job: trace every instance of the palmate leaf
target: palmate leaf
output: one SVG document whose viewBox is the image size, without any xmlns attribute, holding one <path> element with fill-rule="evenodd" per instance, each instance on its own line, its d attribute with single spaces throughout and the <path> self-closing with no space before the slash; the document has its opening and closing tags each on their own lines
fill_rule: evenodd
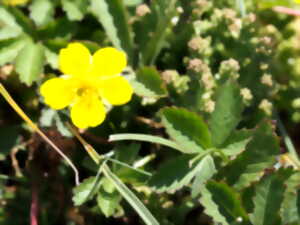
<svg viewBox="0 0 300 225">
<path fill-rule="evenodd" d="M 284 193 L 285 189 L 285 181 L 290 177 L 292 173 L 292 169 L 281 169 L 275 173 L 268 176 L 264 177 L 256 187 L 256 192 L 255 196 L 253 200 L 254 204 L 254 211 L 250 218 L 252 223 L 256 225 L 268 225 L 281 224 L 277 222 L 280 221 L 279 212 L 283 198 Z"/>
<path fill-rule="evenodd" d="M 211 140 L 211 136 L 207 126 L 201 117 L 195 113 L 186 110 L 182 108 L 169 107 L 161 110 L 162 122 L 166 129 L 166 131 L 173 140 L 179 145 L 185 148 L 187 152 L 194 153 L 201 152 L 205 149 L 212 147 Z"/>
<path fill-rule="evenodd" d="M 233 161 L 226 167 L 221 172 L 226 178 L 229 185 L 232 185 L 236 188 L 241 189 L 248 186 L 252 182 L 259 180 L 262 175 L 264 170 L 272 166 L 276 161 L 276 157 L 279 153 L 279 141 L 274 132 L 271 124 L 267 122 L 264 122 L 259 125 L 254 132 L 253 138 L 246 147 L 246 150 L 243 152 Z"/>
<path fill-rule="evenodd" d="M 213 221 L 220 223 L 223 225 L 240 224 L 249 224 L 248 220 L 249 220 L 247 215 L 244 209 L 243 209 L 239 194 L 226 184 L 224 183 L 220 183 L 213 181 L 209 181 L 204 189 L 204 186 L 201 191 L 202 196 L 200 200 L 201 204 L 204 206 L 205 210 L 204 212 L 208 215 L 212 217 Z"/>
<path fill-rule="evenodd" d="M 129 80 L 132 85 L 136 94 L 143 97 L 155 98 L 159 98 L 167 96 L 167 90 L 160 75 L 156 69 L 151 67 L 141 67 L 137 72 L 135 76 L 135 79 Z"/>
<path fill-rule="evenodd" d="M 243 108 L 243 103 L 242 98 L 240 94 L 240 88 L 235 82 L 231 81 L 227 81 L 226 83 L 218 88 L 216 98 L 216 104 L 215 109 L 211 116 L 209 123 L 213 139 L 212 140 L 215 147 L 220 147 L 229 136 L 236 127 L 240 121 Z"/>
<path fill-rule="evenodd" d="M 31 42 L 29 42 L 20 52 L 16 59 L 16 70 L 19 74 L 19 77 L 21 81 L 29 86 L 35 81 L 39 79 L 39 75 L 41 75 L 43 69 L 44 61 L 45 63 L 44 49 L 42 45 Z"/>
<path fill-rule="evenodd" d="M 183 155 L 176 158 L 172 159 L 161 166 L 149 181 L 149 185 L 156 191 L 160 193 L 161 192 L 172 192 L 180 189 L 186 185 L 188 185 L 194 177 L 198 174 L 199 176 L 203 175 L 202 181 L 197 184 L 200 188 L 202 182 L 202 183 L 209 179 L 214 172 L 214 166 L 210 165 L 213 164 L 213 159 L 209 155 L 205 157 L 200 161 L 190 166 L 189 163 L 192 157 L 187 155 Z M 208 170 L 209 174 L 206 174 Z"/>
<path fill-rule="evenodd" d="M 126 9 L 122 0 L 91 0 L 91 9 L 93 14 L 97 17 L 99 21 L 103 26 L 108 36 L 112 42 L 115 47 L 124 50 L 127 54 L 130 62 L 134 61 L 133 60 L 133 43 L 128 22 Z"/>
<path fill-rule="evenodd" d="M 14 61 L 18 54 L 21 49 L 28 43 L 28 39 L 24 37 L 20 37 L 18 38 L 4 41 L 0 42 L 0 66 L 1 66 L 7 63 L 11 63 Z"/>
</svg>

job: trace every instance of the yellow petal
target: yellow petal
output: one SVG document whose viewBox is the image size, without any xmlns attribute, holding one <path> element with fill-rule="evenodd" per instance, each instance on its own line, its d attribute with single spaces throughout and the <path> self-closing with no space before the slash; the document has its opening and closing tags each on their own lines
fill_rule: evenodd
<svg viewBox="0 0 300 225">
<path fill-rule="evenodd" d="M 93 56 L 92 71 L 92 75 L 97 76 L 104 76 L 115 75 L 119 74 L 123 71 L 127 64 L 127 61 L 125 53 L 114 48 L 110 47 L 106 47 L 99 50 L 95 52 Z"/>
<path fill-rule="evenodd" d="M 99 88 L 100 96 L 108 101 L 110 104 L 115 105 L 121 105 L 126 103 L 130 101 L 133 93 L 133 89 L 129 83 L 124 77 L 120 76 L 115 76 L 110 78 L 109 78 L 102 81 L 98 87 Z"/>
<path fill-rule="evenodd" d="M 67 46 L 67 48 L 61 49 L 59 55 L 59 65 L 60 69 L 64 74 L 78 76 L 85 76 L 88 71 L 90 67 L 91 63 L 91 59 L 92 59 L 89 51 L 83 44 L 77 43 L 72 43 Z"/>
<path fill-rule="evenodd" d="M 62 109 L 69 105 L 71 103 L 75 96 L 75 92 L 72 81 L 70 79 L 58 78 L 52 78 L 43 83 L 40 88 L 40 92 L 41 94 L 44 98 L 45 103 L 51 107 L 52 108 L 57 110 Z"/>
<path fill-rule="evenodd" d="M 103 103 L 102 103 L 97 95 L 83 95 L 77 99 L 77 102 L 72 106 L 71 111 L 71 118 L 73 123 L 79 128 L 83 128 L 94 127 L 100 124 L 104 121 L 105 117 L 105 109 Z"/>
</svg>

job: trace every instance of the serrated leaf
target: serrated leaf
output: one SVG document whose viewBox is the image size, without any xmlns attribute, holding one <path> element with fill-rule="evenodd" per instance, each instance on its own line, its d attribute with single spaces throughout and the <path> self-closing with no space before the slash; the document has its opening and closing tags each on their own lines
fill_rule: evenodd
<svg viewBox="0 0 300 225">
<path fill-rule="evenodd" d="M 115 212 L 120 206 L 119 204 L 121 200 L 121 196 L 118 191 L 114 188 L 113 184 L 108 180 L 107 179 L 103 179 L 102 185 L 97 196 L 97 203 L 99 207 L 105 216 L 108 217 L 109 217 L 116 213 Z"/>
<path fill-rule="evenodd" d="M 142 20 L 135 30 L 137 38 L 136 39 L 139 45 L 139 48 L 142 54 L 142 65 L 153 65 L 160 52 L 165 45 L 168 32 L 170 31 L 173 25 L 172 23 L 172 19 L 176 14 L 176 0 L 167 1 L 161 0 L 152 1 L 150 8 L 151 8 L 151 13 L 146 15 Z"/>
<path fill-rule="evenodd" d="M 35 81 L 37 81 L 43 70 L 44 61 L 45 61 L 44 53 L 44 49 L 42 45 L 31 42 L 30 42 L 22 49 L 16 59 L 16 70 L 19 74 L 19 77 L 21 81 L 29 86 Z"/>
<path fill-rule="evenodd" d="M 12 38 L 16 38 L 18 36 L 22 33 L 22 30 L 17 27 L 13 27 L 7 26 L 8 27 L 1 28 L 0 31 L 0 41 L 3 40 Z"/>
<path fill-rule="evenodd" d="M 16 39 L 0 42 L 0 66 L 1 66 L 7 63 L 12 63 L 15 59 L 17 56 L 19 52 L 28 42 L 27 40 L 21 37 Z"/>
<path fill-rule="evenodd" d="M 252 139 L 246 147 L 246 150 L 239 155 L 233 162 L 223 169 L 223 173 L 227 178 L 228 183 L 238 189 L 241 189 L 248 186 L 252 182 L 259 180 L 263 175 L 263 171 L 268 168 L 272 166 L 276 161 L 276 157 L 279 153 L 279 140 L 275 135 L 271 124 L 267 122 L 263 122 L 260 126 L 256 128 Z"/>
<path fill-rule="evenodd" d="M 206 168 L 205 168 L 209 163 L 213 163 L 212 159 L 210 156 L 207 156 L 199 162 L 194 164 L 190 167 L 190 161 L 192 157 L 187 155 L 183 155 L 170 160 L 163 164 L 156 172 L 151 178 L 149 182 L 149 186 L 159 193 L 164 192 L 172 192 L 180 189 L 185 186 L 189 184 L 196 175 L 197 174 L 201 174 Z"/>
<path fill-rule="evenodd" d="M 34 0 L 30 7 L 30 18 L 34 21 L 37 26 L 41 26 L 47 24 L 52 18 L 54 14 L 54 7 L 53 3 L 49 0 Z"/>
<path fill-rule="evenodd" d="M 63 10 L 67 13 L 67 17 L 72 21 L 79 21 L 83 19 L 84 15 L 87 10 L 88 5 L 88 1 L 84 0 L 62 0 L 62 6 Z"/>
<path fill-rule="evenodd" d="M 93 189 L 96 179 L 96 177 L 91 177 L 89 178 L 84 180 L 80 185 L 76 186 L 73 190 L 73 196 L 72 200 L 73 200 L 75 206 L 77 206 L 81 205 L 88 200 L 89 200 L 89 197 L 93 197 L 95 195 L 95 191 L 94 193 L 91 193 L 92 188 Z"/>
<path fill-rule="evenodd" d="M 168 134 L 177 144 L 186 148 L 186 151 L 191 153 L 200 152 L 206 149 L 211 147 L 211 136 L 207 126 L 201 117 L 195 113 L 182 108 L 177 108 L 173 107 L 171 108 L 165 108 L 161 110 L 162 122 L 165 127 Z"/>
<path fill-rule="evenodd" d="M 217 171 L 215 167 L 214 161 L 212 157 L 209 155 L 205 156 L 200 162 L 197 167 L 199 167 L 195 176 L 195 179 L 192 186 L 192 196 L 193 198 L 197 196 L 201 191 L 202 188 L 205 184 Z"/>
<path fill-rule="evenodd" d="M 144 205 L 128 187 L 113 173 L 111 171 L 106 164 L 103 167 L 103 172 L 106 177 L 114 184 L 116 188 L 120 193 L 127 201 L 136 211 L 147 225 L 159 225 L 159 223 L 153 216 L 150 212 Z"/>
<path fill-rule="evenodd" d="M 289 179 L 285 182 L 286 188 L 286 190 L 284 194 L 284 199 L 282 203 L 281 210 L 280 215 L 281 213 L 282 223 L 285 224 L 292 224 L 296 223 L 300 221 L 300 215 L 299 211 L 300 207 L 299 202 L 299 193 L 299 188 L 300 172 L 298 172 L 289 177 Z"/>
<path fill-rule="evenodd" d="M 202 196 L 200 200 L 201 204 L 205 207 L 205 213 L 213 218 L 213 221 L 220 223 L 223 225 L 227 225 L 232 224 L 239 222 L 239 224 L 248 224 L 248 217 L 244 209 L 243 209 L 239 194 L 236 192 L 225 183 L 220 183 L 213 181 L 209 181 L 206 186 L 201 192 Z"/>
<path fill-rule="evenodd" d="M 167 90 L 160 75 L 156 69 L 149 67 L 143 67 L 137 71 L 136 75 L 134 80 L 129 80 L 132 85 L 136 94 L 143 97 L 156 98 L 165 97 L 167 94 Z"/>
<path fill-rule="evenodd" d="M 11 14 L 7 8 L 3 6 L 0 6 L 0 17 L 1 27 L 3 26 L 12 27 L 16 27 L 20 29 L 21 31 L 21 27 L 18 24 L 13 14 Z"/>
<path fill-rule="evenodd" d="M 255 196 L 253 200 L 254 204 L 254 211 L 250 218 L 252 223 L 256 225 L 274 225 L 280 221 L 279 213 L 280 207 L 282 202 L 285 189 L 285 185 L 284 184 L 286 180 L 290 177 L 292 173 L 291 169 L 286 170 L 282 169 L 277 172 L 276 173 L 263 178 L 260 182 L 256 187 L 256 192 Z"/>
<path fill-rule="evenodd" d="M 36 37 L 36 30 L 32 22 L 29 18 L 30 17 L 26 16 L 24 12 L 18 8 L 16 7 L 7 7 L 6 10 L 13 16 L 18 27 L 20 27 L 22 30 L 24 32 L 30 36 L 32 37 Z"/>
<path fill-rule="evenodd" d="M 235 82 L 229 81 L 223 85 L 218 88 L 216 96 L 216 102 L 215 109 L 211 116 L 209 123 L 213 139 L 212 139 L 214 146 L 218 147 L 221 146 L 231 133 L 238 124 L 240 122 L 241 116 L 243 109 L 243 102 L 242 98 L 240 94 L 240 88 Z"/>
<path fill-rule="evenodd" d="M 122 0 L 91 0 L 91 9 L 93 14 L 97 17 L 99 21 L 103 26 L 108 36 L 112 42 L 115 47 L 123 50 L 127 53 L 130 63 L 133 59 L 133 43 L 132 38 L 130 32 L 130 28 L 128 23 L 127 12 L 125 8 L 124 4 Z"/>
<path fill-rule="evenodd" d="M 247 144 L 249 143 L 251 139 L 252 131 L 243 129 L 244 130 L 238 130 L 233 132 L 228 138 L 222 146 L 224 146 L 225 147 L 221 147 L 223 153 L 228 156 L 235 156 L 239 154 L 245 150 Z"/>
</svg>

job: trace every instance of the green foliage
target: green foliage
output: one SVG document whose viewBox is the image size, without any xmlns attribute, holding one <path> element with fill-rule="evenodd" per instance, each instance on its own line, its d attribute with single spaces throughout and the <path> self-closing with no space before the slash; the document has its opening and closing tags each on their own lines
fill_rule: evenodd
<svg viewBox="0 0 300 225">
<path fill-rule="evenodd" d="M 262 225 L 270 225 L 276 224 L 280 221 L 279 216 L 280 205 L 283 199 L 284 192 L 285 188 L 285 182 L 291 174 L 291 170 L 279 170 L 278 172 L 262 179 L 256 187 L 256 194 L 253 200 L 254 204 L 254 211 L 251 216 L 251 220 L 253 224 Z"/>
<path fill-rule="evenodd" d="M 263 175 L 262 171 L 272 166 L 275 162 L 275 158 L 279 153 L 279 145 L 278 140 L 275 135 L 274 137 L 272 125 L 267 122 L 263 122 L 256 130 L 253 136 L 253 138 L 247 146 L 245 151 L 239 155 L 236 159 L 225 168 L 227 180 L 231 186 L 232 185 L 239 189 L 247 187 L 250 183 L 258 180 Z"/>
<path fill-rule="evenodd" d="M 166 108 L 161 111 L 162 118 L 162 122 L 165 127 L 167 132 L 171 138 L 177 142 L 177 144 L 182 146 L 189 152 L 193 153 L 202 151 L 207 148 L 211 147 L 211 135 L 207 127 L 202 118 L 198 115 L 192 112 L 190 112 L 184 109 L 176 108 Z"/>
<path fill-rule="evenodd" d="M 189 224 L 256 225 L 298 225 L 300 220 L 300 206 L 298 141 L 300 114 L 300 45 L 299 18 L 274 11 L 276 6 L 292 7 L 293 11 L 279 7 L 287 13 L 298 13 L 300 4 L 293 0 L 263 0 L 259 1 L 233 0 L 71 0 L 31 0 L 15 6 L 11 0 L 0 0 L 0 93 L 4 93 L 3 85 L 26 114 L 65 155 L 72 161 L 79 172 L 81 183 L 74 187 L 72 170 L 27 124 L 20 120 L 4 100 L 0 99 L 0 225 L 34 224 L 34 218 L 41 224 L 109 224 L 185 225 Z M 71 132 L 69 112 L 76 101 L 60 111 L 50 109 L 40 95 L 40 85 L 47 79 L 63 75 L 58 62 L 60 51 L 71 42 L 81 42 L 93 53 L 101 47 L 113 46 L 126 52 L 128 63 L 122 74 L 134 88 L 134 95 L 130 102 L 123 106 L 106 105 L 107 115 L 105 121 L 98 127 L 77 131 L 84 140 L 77 141 L 78 135 Z"/>
<path fill-rule="evenodd" d="M 105 1 L 91 0 L 91 8 L 93 13 L 98 19 L 101 23 L 105 29 L 108 36 L 116 48 L 125 50 L 128 55 L 130 61 L 133 62 L 133 53 L 132 38 L 129 27 L 128 22 L 127 15 L 123 1 L 119 0 L 103 0 Z"/>
<path fill-rule="evenodd" d="M 27 43 L 25 47 L 20 51 L 16 59 L 16 71 L 19 73 L 21 82 L 22 82 L 30 86 L 33 82 L 38 80 L 42 72 L 45 58 L 44 57 L 44 50 L 41 44 L 29 43 Z"/>
<path fill-rule="evenodd" d="M 151 67 L 141 67 L 137 72 L 135 76 L 135 79 L 131 81 L 131 85 L 132 84 L 136 94 L 143 97 L 152 98 L 156 98 L 165 97 L 167 94 L 167 90 L 157 70 Z"/>
<path fill-rule="evenodd" d="M 201 202 L 205 208 L 205 213 L 213 218 L 215 221 L 225 225 L 228 224 L 236 224 L 234 223 L 248 224 L 248 217 L 245 211 L 242 206 L 240 199 L 239 194 L 230 187 L 224 183 L 220 183 L 213 181 L 209 181 L 204 189 L 201 191 L 202 195 Z"/>
<path fill-rule="evenodd" d="M 95 184 L 96 180 L 96 178 L 94 177 L 90 177 L 82 182 L 79 186 L 75 187 L 73 191 L 73 199 L 74 205 L 78 206 L 89 200 L 89 198 L 93 197 L 94 194 L 95 196 L 95 192 L 91 192 Z"/>
<path fill-rule="evenodd" d="M 221 86 L 219 88 L 216 95 L 216 104 L 215 109 L 211 116 L 210 121 L 210 127 L 212 135 L 212 139 L 214 146 L 218 147 L 224 143 L 224 142 L 235 128 L 240 121 L 241 120 L 241 116 L 243 109 L 242 97 L 240 95 L 240 88 L 234 83 L 229 81 Z"/>
</svg>

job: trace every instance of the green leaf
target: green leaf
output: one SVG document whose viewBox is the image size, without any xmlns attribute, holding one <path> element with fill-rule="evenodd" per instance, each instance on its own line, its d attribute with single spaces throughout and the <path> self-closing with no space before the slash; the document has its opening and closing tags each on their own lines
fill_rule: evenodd
<svg viewBox="0 0 300 225">
<path fill-rule="evenodd" d="M 300 172 L 298 172 L 289 177 L 285 183 L 286 186 L 286 190 L 284 194 L 284 199 L 281 206 L 281 211 L 280 211 L 283 225 L 284 224 L 295 224 L 300 221 L 300 215 L 299 211 L 300 207 L 299 202 L 299 193 L 299 188 Z"/>
<path fill-rule="evenodd" d="M 1 27 L 6 27 L 4 26 L 11 27 L 16 27 L 20 29 L 21 31 L 22 29 L 18 24 L 13 14 L 8 11 L 6 7 L 2 6 L 0 6 L 0 23 Z"/>
<path fill-rule="evenodd" d="M 116 158 L 116 160 L 129 164 L 132 164 L 138 156 L 138 153 L 140 149 L 141 145 L 138 143 L 132 143 L 128 145 L 121 145 L 117 146 L 114 150 Z M 125 168 L 120 165 L 116 164 L 114 164 L 114 170 L 113 168 L 114 173 L 115 171 L 124 169 Z"/>
<path fill-rule="evenodd" d="M 200 152 L 206 149 L 211 147 L 211 136 L 206 124 L 200 116 L 193 112 L 188 111 L 182 108 L 168 107 L 170 108 L 165 108 L 161 110 L 162 122 L 165 127 L 167 132 L 172 139 L 179 145 L 185 148 L 187 152 L 195 153 L 196 152 Z"/>
<path fill-rule="evenodd" d="M 152 1 L 151 8 L 151 14 L 147 14 L 143 19 L 140 24 L 135 31 L 139 45 L 139 48 L 142 54 L 142 59 L 143 65 L 153 65 L 160 52 L 167 42 L 166 41 L 167 35 L 171 30 L 173 25 L 172 23 L 172 19 L 176 14 L 176 0 L 167 1 L 161 0 Z"/>
<path fill-rule="evenodd" d="M 246 146 L 250 141 L 251 139 L 252 131 L 243 129 L 244 130 L 238 130 L 233 132 L 225 142 L 222 146 L 224 146 L 225 147 L 221 147 L 223 153 L 228 156 L 235 156 L 239 154 L 245 150 Z"/>
<path fill-rule="evenodd" d="M 292 173 L 291 169 L 286 170 L 282 169 L 275 173 L 263 178 L 260 182 L 256 187 L 256 192 L 255 196 L 253 200 L 254 204 L 254 211 L 250 218 L 252 223 L 256 225 L 272 225 L 277 224 L 280 220 L 279 213 L 280 207 L 282 202 L 285 189 L 285 181 L 290 177 Z"/>
<path fill-rule="evenodd" d="M 207 156 L 197 163 L 198 164 L 194 163 L 191 167 L 190 164 L 191 156 L 184 155 L 170 160 L 163 164 L 151 178 L 149 182 L 150 187 L 151 187 L 156 191 L 160 193 L 165 192 L 176 191 L 189 184 L 194 177 L 198 174 L 202 174 L 202 172 L 206 170 L 205 166 L 209 164 L 213 163 L 213 159 L 209 156 Z M 203 177 L 203 182 L 205 181 Z"/>
<path fill-rule="evenodd" d="M 199 167 L 197 170 L 197 175 L 196 173 L 195 179 L 192 186 L 192 197 L 195 198 L 201 191 L 201 190 L 205 184 L 217 171 L 215 167 L 214 161 L 212 157 L 209 155 L 205 156 L 200 162 L 197 167 Z"/>
<path fill-rule="evenodd" d="M 7 11 L 13 16 L 16 23 L 18 27 L 20 27 L 22 30 L 24 32 L 30 36 L 34 38 L 36 38 L 36 30 L 33 23 L 32 22 L 29 18 L 30 17 L 26 16 L 24 12 L 18 8 L 16 7 L 6 7 Z"/>
<path fill-rule="evenodd" d="M 124 0 L 124 4 L 127 6 L 136 6 L 143 3 L 143 0 Z"/>
<path fill-rule="evenodd" d="M 67 13 L 67 17 L 72 21 L 81 21 L 83 18 L 85 13 L 86 13 L 88 5 L 88 1 L 84 0 L 62 0 L 62 6 L 63 10 Z"/>
<path fill-rule="evenodd" d="M 21 82 L 25 83 L 29 86 L 35 81 L 39 80 L 39 76 L 42 72 L 45 59 L 44 54 L 44 49 L 42 45 L 31 42 L 26 45 L 20 52 L 16 59 L 16 70 L 19 74 L 19 79 L 20 77 Z"/>
<path fill-rule="evenodd" d="M 134 92 L 138 95 L 143 97 L 156 98 L 165 97 L 167 94 L 167 90 L 160 75 L 156 69 L 151 67 L 144 67 L 140 69 L 139 69 L 136 74 L 135 79 L 131 80 L 130 81 L 134 89 Z"/>
<path fill-rule="evenodd" d="M 30 7 L 30 18 L 34 21 L 37 26 L 42 26 L 46 24 L 51 21 L 52 18 L 53 20 L 54 11 L 54 7 L 53 3 L 49 0 L 34 0 Z"/>
<path fill-rule="evenodd" d="M 220 223 L 224 225 L 235 224 L 248 224 L 248 217 L 244 209 L 243 209 L 239 194 L 226 184 L 224 183 L 220 183 L 213 181 L 209 181 L 206 186 L 206 188 L 201 189 L 202 196 L 200 201 L 205 208 L 205 213 L 213 218 L 214 222 Z"/>
<path fill-rule="evenodd" d="M 243 103 L 242 98 L 240 94 L 240 88 L 235 82 L 228 81 L 223 85 L 218 88 L 216 98 L 216 104 L 215 109 L 211 116 L 209 124 L 213 139 L 212 139 L 214 146 L 218 147 L 222 145 L 236 127 L 241 120 L 241 116 L 243 109 Z"/>
<path fill-rule="evenodd" d="M 73 200 L 75 206 L 77 206 L 81 205 L 95 195 L 95 192 L 91 193 L 92 188 L 93 189 L 96 179 L 96 177 L 91 177 L 89 178 L 84 180 L 80 185 L 76 186 L 73 190 L 73 196 L 72 200 Z"/>
<path fill-rule="evenodd" d="M 190 153 L 190 152 L 181 147 L 176 143 L 167 139 L 150 135 L 138 134 L 132 134 L 127 133 L 123 134 L 119 134 L 111 135 L 109 137 L 109 141 L 113 141 L 132 140 L 141 141 L 159 144 L 165 146 L 172 148 L 184 153 Z"/>
<path fill-rule="evenodd" d="M 127 53 L 130 63 L 133 59 L 133 43 L 128 22 L 127 13 L 124 4 L 122 0 L 91 0 L 91 9 L 93 14 L 97 17 L 99 21 L 103 26 L 108 36 L 112 42 L 115 47 L 123 50 Z"/>
<path fill-rule="evenodd" d="M 0 157 L 1 159 L 1 155 L 5 156 L 9 154 L 13 148 L 13 147 L 17 145 L 20 140 L 19 141 L 20 130 L 20 126 L 1 126 L 0 131 L 1 142 L 0 143 Z"/>
<path fill-rule="evenodd" d="M 120 207 L 121 196 L 117 190 L 115 188 L 112 182 L 105 178 L 103 178 L 102 185 L 97 196 L 97 202 L 99 207 L 103 213 L 106 217 L 109 217 L 115 214 L 116 210 Z"/>
<path fill-rule="evenodd" d="M 228 183 L 236 188 L 241 189 L 248 186 L 252 182 L 259 180 L 262 175 L 264 170 L 271 167 L 276 161 L 276 157 L 279 153 L 279 141 L 273 132 L 274 132 L 273 128 L 271 124 L 267 122 L 263 122 L 254 132 L 253 138 L 246 147 L 246 150 L 239 155 L 235 160 L 222 170 L 224 175 L 227 179 Z"/>
<path fill-rule="evenodd" d="M 21 37 L 16 39 L 0 42 L 0 66 L 1 66 L 7 63 L 12 63 L 15 59 L 17 56 L 19 52 L 28 42 L 25 38 Z"/>
<path fill-rule="evenodd" d="M 8 27 L 1 28 L 0 33 L 0 41 L 3 40 L 11 38 L 14 38 L 18 36 L 22 33 L 22 30 L 17 27 L 13 27 L 7 26 Z"/>
<path fill-rule="evenodd" d="M 103 172 L 106 177 L 114 184 L 116 188 L 120 193 L 127 201 L 136 211 L 147 225 L 159 225 L 159 223 L 153 216 L 150 212 L 144 205 L 128 187 L 113 173 L 111 171 L 106 164 L 103 167 Z"/>
</svg>

